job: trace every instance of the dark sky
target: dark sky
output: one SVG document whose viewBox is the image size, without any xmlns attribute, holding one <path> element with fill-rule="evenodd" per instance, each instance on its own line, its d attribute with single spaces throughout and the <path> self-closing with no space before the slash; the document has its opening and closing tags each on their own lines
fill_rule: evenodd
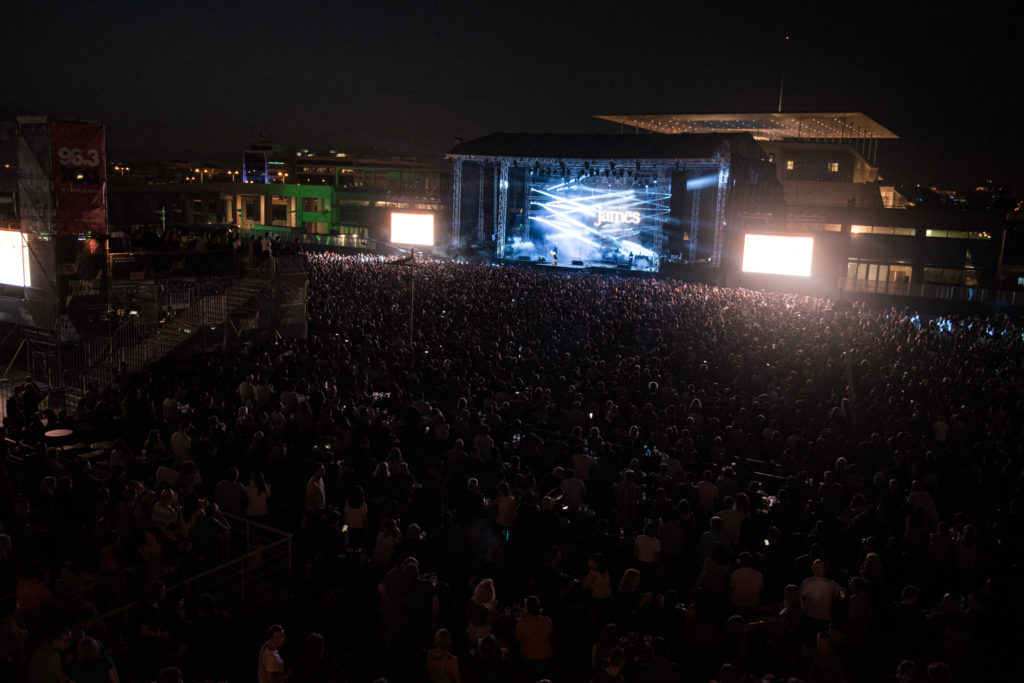
<svg viewBox="0 0 1024 683">
<path fill-rule="evenodd" d="M 950 14 L 934 3 L 919 11 L 866 4 L 761 2 L 574 2 L 519 0 L 312 2 L 136 2 L 6 3 L 0 37 L 0 115 L 35 114 L 105 121 L 111 157 L 179 154 L 211 158 L 242 150 L 260 133 L 281 144 L 319 149 L 375 147 L 410 153 L 444 153 L 457 137 L 470 139 L 493 132 L 618 132 L 617 125 L 592 119 L 598 113 L 775 111 L 778 102 L 779 74 L 786 70 L 783 108 L 792 111 L 862 111 L 898 134 L 901 140 L 882 143 L 878 159 L 887 180 L 963 188 L 989 179 L 1024 188 L 1018 127 L 1022 56 L 1011 16 L 971 14 L 966 3 Z"/>
</svg>

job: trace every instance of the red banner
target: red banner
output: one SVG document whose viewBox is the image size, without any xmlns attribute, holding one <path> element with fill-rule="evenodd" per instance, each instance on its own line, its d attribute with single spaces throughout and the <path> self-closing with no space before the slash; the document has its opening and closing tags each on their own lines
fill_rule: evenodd
<svg viewBox="0 0 1024 683">
<path fill-rule="evenodd" d="M 100 125 L 60 121 L 51 123 L 52 162 L 55 205 L 55 228 L 58 235 L 78 235 L 90 233 L 101 236 L 107 233 L 106 196 L 106 169 L 104 128 Z"/>
</svg>

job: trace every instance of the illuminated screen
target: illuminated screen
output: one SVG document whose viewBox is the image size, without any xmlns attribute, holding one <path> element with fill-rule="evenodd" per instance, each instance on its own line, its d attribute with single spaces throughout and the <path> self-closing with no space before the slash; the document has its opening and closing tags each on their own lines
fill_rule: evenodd
<svg viewBox="0 0 1024 683">
<path fill-rule="evenodd" d="M 391 242 L 400 244 L 423 245 L 434 245 L 434 216 L 430 214 L 412 214 L 392 212 L 391 217 Z"/>
<path fill-rule="evenodd" d="M 0 230 L 0 284 L 29 287 L 31 283 L 28 265 L 29 259 L 27 243 L 22 233 L 14 231 Z"/>
<path fill-rule="evenodd" d="M 742 267 L 744 272 L 800 276 L 807 277 L 811 275 L 812 256 L 814 243 L 814 237 L 803 237 L 757 234 L 745 234 Z"/>
<path fill-rule="evenodd" d="M 554 179 L 533 181 L 529 185 L 529 220 L 518 234 L 513 230 L 510 242 L 505 245 L 505 255 L 514 258 L 551 261 L 557 258 L 559 265 L 575 265 L 617 267 L 639 270 L 657 270 L 662 246 L 662 227 L 669 214 L 670 181 L 664 178 L 660 184 L 655 180 L 590 176 L 577 180 Z"/>
</svg>

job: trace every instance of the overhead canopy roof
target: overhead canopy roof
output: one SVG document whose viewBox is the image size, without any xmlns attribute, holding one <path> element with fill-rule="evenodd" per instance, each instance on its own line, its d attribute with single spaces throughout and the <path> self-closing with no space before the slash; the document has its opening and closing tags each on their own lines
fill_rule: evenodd
<svg viewBox="0 0 1024 683">
<path fill-rule="evenodd" d="M 799 138 L 828 139 L 832 138 L 859 139 L 869 138 L 894 139 L 899 137 L 866 115 L 858 112 L 838 113 L 806 113 L 770 112 L 766 113 L 685 114 L 644 114 L 598 115 L 597 118 L 659 133 L 676 134 L 684 133 L 695 134 L 748 132 L 758 139 L 777 140 Z"/>
<path fill-rule="evenodd" d="M 449 156 L 525 158 L 578 159 L 711 159 L 726 148 L 736 151 L 755 144 L 748 134 L 723 134 L 731 131 L 717 131 L 719 135 L 637 135 L 575 134 L 495 133 L 457 145 L 449 152 Z"/>
</svg>

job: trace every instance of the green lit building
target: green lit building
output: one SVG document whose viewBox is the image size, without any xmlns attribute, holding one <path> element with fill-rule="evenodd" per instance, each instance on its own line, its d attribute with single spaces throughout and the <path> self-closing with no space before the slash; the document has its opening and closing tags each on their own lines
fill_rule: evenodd
<svg viewBox="0 0 1024 683">
<path fill-rule="evenodd" d="M 361 156 L 338 152 L 316 153 L 306 150 L 281 150 L 267 145 L 245 152 L 242 170 L 182 164 L 139 165 L 125 173 L 112 172 L 108 195 L 109 222 L 112 231 L 138 226 L 231 224 L 247 232 L 278 234 L 284 239 L 300 235 L 330 236 L 332 243 L 341 246 L 359 246 L 363 241 L 390 242 L 391 213 L 417 213 L 433 215 L 436 244 L 447 243 L 450 229 L 450 171 L 440 163 L 404 157 Z"/>
</svg>

